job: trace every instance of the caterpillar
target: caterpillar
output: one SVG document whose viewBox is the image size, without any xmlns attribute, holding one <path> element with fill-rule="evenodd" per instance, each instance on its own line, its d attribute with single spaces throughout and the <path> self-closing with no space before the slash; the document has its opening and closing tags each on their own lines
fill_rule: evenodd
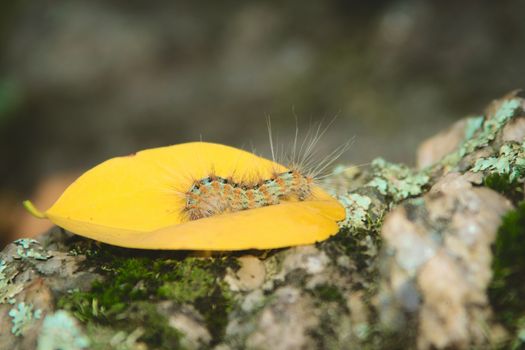
<svg viewBox="0 0 525 350">
<path fill-rule="evenodd" d="M 296 128 L 295 138 L 292 147 L 290 170 L 282 172 L 273 172 L 272 177 L 249 181 L 234 181 L 232 177 L 223 177 L 212 174 L 206 177 L 193 181 L 192 185 L 184 194 L 185 204 L 183 208 L 184 213 L 190 221 L 204 218 L 228 212 L 234 212 L 264 207 L 278 204 L 282 201 L 292 199 L 302 201 L 310 199 L 312 195 L 312 189 L 316 182 L 322 178 L 325 169 L 343 154 L 351 146 L 348 142 L 337 148 L 321 161 L 315 161 L 315 147 L 330 125 L 321 130 L 321 124 L 319 124 L 314 134 L 310 131 L 297 151 L 298 128 Z M 272 159 L 276 161 L 273 138 L 271 128 L 271 122 L 267 118 L 268 130 Z M 294 159 L 299 155 L 299 161 Z M 309 135 L 312 139 L 307 142 Z"/>
<path fill-rule="evenodd" d="M 235 183 L 231 178 L 225 178 L 212 175 L 195 182 L 186 194 L 186 204 L 184 208 L 190 220 L 195 220 L 225 212 L 233 212 L 250 209 L 260 208 L 265 206 L 279 204 L 281 200 L 293 197 L 301 201 L 306 200 L 311 194 L 311 187 L 314 180 L 312 177 L 302 175 L 298 170 L 292 170 L 282 173 L 277 173 L 268 179 L 264 179 L 254 184 Z"/>
</svg>

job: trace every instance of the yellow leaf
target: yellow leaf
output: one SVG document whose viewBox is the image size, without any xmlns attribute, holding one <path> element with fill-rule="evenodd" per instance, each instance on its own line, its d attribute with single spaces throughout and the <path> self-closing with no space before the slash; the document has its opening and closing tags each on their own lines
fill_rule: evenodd
<svg viewBox="0 0 525 350">
<path fill-rule="evenodd" d="M 195 142 L 166 147 L 145 150 L 129 156 L 113 158 L 89 170 L 73 183 L 44 215 L 54 223 L 74 233 L 113 245 L 132 248 L 154 249 L 234 250 L 253 249 L 265 249 L 312 243 L 326 239 L 338 231 L 337 221 L 344 219 L 344 210 L 338 202 L 318 187 L 314 188 L 311 198 L 304 201 L 284 201 L 280 204 L 230 213 L 224 213 L 201 219 L 189 221 L 183 210 L 186 202 L 184 195 L 196 181 L 212 174 L 239 182 L 254 181 L 271 177 L 274 172 L 283 172 L 288 170 L 283 166 L 245 151 L 219 144 Z"/>
</svg>

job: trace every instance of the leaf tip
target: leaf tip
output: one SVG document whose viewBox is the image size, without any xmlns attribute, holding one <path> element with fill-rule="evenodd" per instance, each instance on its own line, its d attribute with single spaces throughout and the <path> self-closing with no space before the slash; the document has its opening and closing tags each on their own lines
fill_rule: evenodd
<svg viewBox="0 0 525 350">
<path fill-rule="evenodd" d="M 42 219 L 46 218 L 46 215 L 37 209 L 30 200 L 24 200 L 23 203 L 24 208 L 33 216 L 37 218 Z"/>
</svg>

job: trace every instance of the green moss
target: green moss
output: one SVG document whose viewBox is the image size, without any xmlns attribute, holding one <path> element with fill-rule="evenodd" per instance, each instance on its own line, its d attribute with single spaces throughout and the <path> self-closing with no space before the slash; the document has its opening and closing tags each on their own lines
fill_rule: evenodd
<svg viewBox="0 0 525 350">
<path fill-rule="evenodd" d="M 371 224 L 368 228 L 359 228 L 353 227 L 341 230 L 338 234 L 321 243 L 321 249 L 327 253 L 336 265 L 341 256 L 348 256 L 353 264 L 352 268 L 358 272 L 361 283 L 357 283 L 353 286 L 359 290 L 364 290 L 366 297 L 374 295 L 377 287 L 378 268 L 377 261 L 378 253 L 381 247 L 380 227 L 383 220 L 380 217 L 375 224 Z"/>
<path fill-rule="evenodd" d="M 233 306 L 233 296 L 225 282 L 224 282 L 205 268 L 207 264 L 201 264 L 203 260 L 195 260 L 194 263 L 188 263 L 180 265 L 175 273 L 178 277 L 172 280 L 166 281 L 156 290 L 159 297 L 173 300 L 179 303 L 192 303 L 203 316 L 208 326 L 209 331 L 214 339 L 222 338 L 226 326 L 228 321 L 228 315 Z"/>
<path fill-rule="evenodd" d="M 499 320 L 511 331 L 514 336 L 513 342 L 521 346 L 525 346 L 525 339 L 520 339 L 525 331 L 525 213 L 525 201 L 516 208 L 505 216 L 498 232 L 496 240 L 493 246 L 493 262 L 492 266 L 493 274 L 493 279 L 488 290 L 488 294 L 492 305 Z"/>
<path fill-rule="evenodd" d="M 132 304 L 125 314 L 126 318 L 125 322 L 128 324 L 126 329 L 130 332 L 142 325 L 144 332 L 140 339 L 142 341 L 159 349 L 176 349 L 180 348 L 179 341 L 181 336 L 180 332 L 169 325 L 166 317 L 158 313 L 156 306 L 150 302 L 143 301 Z"/>
<path fill-rule="evenodd" d="M 328 284 L 322 284 L 317 286 L 312 290 L 312 294 L 323 302 L 335 302 L 346 307 L 345 299 L 338 288 L 336 286 Z"/>
<path fill-rule="evenodd" d="M 509 174 L 503 174 L 493 173 L 486 176 L 483 181 L 484 186 L 492 189 L 502 194 L 516 204 L 523 199 L 523 183 L 516 178 L 512 179 Z"/>
<path fill-rule="evenodd" d="M 181 333 L 177 330 L 170 326 L 166 317 L 157 311 L 157 307 L 154 303 L 147 301 L 131 302 L 118 316 L 105 323 L 91 321 L 86 324 L 87 334 L 90 339 L 90 349 L 97 350 L 122 350 L 145 349 L 140 344 L 147 344 L 151 349 L 172 350 L 181 349 L 180 343 Z"/>
<path fill-rule="evenodd" d="M 171 300 L 179 304 L 192 303 L 204 318 L 216 344 L 222 338 L 227 322 L 228 315 L 233 305 L 233 297 L 223 279 L 227 267 L 237 267 L 235 257 L 205 258 L 189 257 L 177 252 L 146 252 L 106 246 L 97 247 L 92 245 L 86 246 L 82 243 L 75 246 L 75 254 L 86 253 L 90 255 L 90 263 L 96 262 L 98 272 L 103 275 L 104 279 L 93 283 L 91 290 L 87 292 L 75 291 L 63 296 L 58 302 L 58 306 L 71 311 L 79 320 L 88 323 L 114 327 L 118 330 L 132 332 L 134 327 L 144 327 L 146 333 L 138 339 L 156 348 L 163 348 L 166 337 L 173 338 L 174 334 L 169 335 L 164 321 L 154 322 L 153 320 L 165 320 L 154 310 L 156 302 Z M 138 315 L 142 313 L 153 321 L 140 321 L 140 318 L 130 324 L 130 313 L 133 308 Z M 121 322 L 125 318 L 127 322 Z"/>
<path fill-rule="evenodd" d="M 166 282 L 158 288 L 158 295 L 161 297 L 174 300 L 183 303 L 193 303 L 196 299 L 206 297 L 215 288 L 215 277 L 202 268 L 198 267 L 193 267 L 189 264 L 185 264 L 176 271 L 180 274 L 180 278 L 176 281 L 170 281 Z"/>
<path fill-rule="evenodd" d="M 145 350 L 145 343 L 139 340 L 144 334 L 144 329 L 140 326 L 131 332 L 127 332 L 122 330 L 116 331 L 111 328 L 92 324 L 87 327 L 86 333 L 91 337 L 89 350 Z M 177 342 L 175 342 L 172 347 L 174 348 L 178 346 Z"/>
<path fill-rule="evenodd" d="M 422 193 L 429 180 L 428 175 L 424 172 L 418 172 L 413 170 L 406 166 L 399 164 L 390 163 L 379 157 L 372 162 L 372 170 L 375 177 L 366 185 L 368 186 L 377 188 L 381 194 L 390 197 L 394 202 L 398 202 L 407 198 L 418 195 Z"/>
</svg>

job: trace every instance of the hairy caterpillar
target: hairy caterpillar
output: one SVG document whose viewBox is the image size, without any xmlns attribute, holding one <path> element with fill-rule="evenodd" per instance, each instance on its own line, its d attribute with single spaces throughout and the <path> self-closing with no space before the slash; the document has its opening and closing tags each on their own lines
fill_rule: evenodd
<svg viewBox="0 0 525 350">
<path fill-rule="evenodd" d="M 320 123 L 313 134 L 310 130 L 297 151 L 299 129 L 296 128 L 295 138 L 292 147 L 290 166 L 288 171 L 280 172 L 274 171 L 271 177 L 258 179 L 253 181 L 236 181 L 231 177 L 223 177 L 212 174 L 208 176 L 194 181 L 190 188 L 184 193 L 185 201 L 183 211 L 189 220 L 196 220 L 227 212 L 234 212 L 278 204 L 285 200 L 296 200 L 303 201 L 312 198 L 312 186 L 325 175 L 322 173 L 350 147 L 350 141 L 332 151 L 326 158 L 316 161 L 316 145 L 331 124 L 322 129 Z M 267 119 L 269 137 L 272 159 L 276 160 L 270 120 Z"/>
</svg>

